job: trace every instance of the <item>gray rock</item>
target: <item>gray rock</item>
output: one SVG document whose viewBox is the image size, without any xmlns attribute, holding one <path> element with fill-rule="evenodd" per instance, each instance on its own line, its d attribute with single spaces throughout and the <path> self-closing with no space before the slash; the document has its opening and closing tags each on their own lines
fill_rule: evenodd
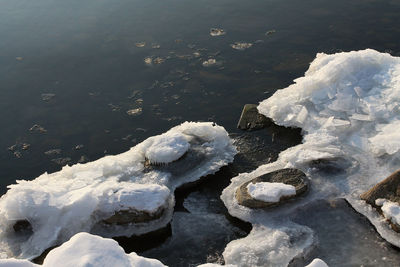
<svg viewBox="0 0 400 267">
<path fill-rule="evenodd" d="M 308 184 L 306 175 L 301 171 L 297 169 L 283 169 L 265 174 L 243 184 L 237 189 L 235 196 L 239 204 L 251 208 L 264 208 L 276 206 L 281 204 L 287 201 L 297 197 L 305 193 L 308 188 Z M 282 196 L 279 202 L 266 202 L 254 199 L 250 196 L 247 189 L 247 185 L 250 183 L 258 183 L 260 182 L 272 182 L 288 184 L 294 186 L 296 189 L 296 194 L 292 196 Z"/>
<path fill-rule="evenodd" d="M 102 221 L 105 223 L 108 224 L 113 224 L 122 225 L 132 223 L 143 223 L 148 222 L 161 218 L 165 211 L 165 207 L 159 207 L 154 213 L 150 213 L 145 211 L 140 211 L 133 209 L 117 211 L 110 217 Z"/>
<path fill-rule="evenodd" d="M 266 117 L 258 112 L 256 104 L 246 104 L 243 109 L 241 116 L 238 123 L 237 128 L 244 130 L 255 130 L 264 128 L 269 125 L 271 124 L 271 120 Z"/>
</svg>

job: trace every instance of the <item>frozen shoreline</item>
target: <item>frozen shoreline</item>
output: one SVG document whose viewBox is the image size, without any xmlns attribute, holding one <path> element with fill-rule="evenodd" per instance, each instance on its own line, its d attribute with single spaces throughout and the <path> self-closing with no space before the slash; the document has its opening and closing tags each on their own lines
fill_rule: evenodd
<svg viewBox="0 0 400 267">
<path fill-rule="evenodd" d="M 15 257 L 29 259 L 39 255 L 46 249 L 52 246 L 61 244 L 78 232 L 85 231 L 106 237 L 139 235 L 159 229 L 167 225 L 172 216 L 174 204 L 174 190 L 181 185 L 195 181 L 206 175 L 214 173 L 232 161 L 236 151 L 225 129 L 212 123 L 204 123 L 186 122 L 161 135 L 151 137 L 124 153 L 113 156 L 107 156 L 93 162 L 64 167 L 61 171 L 50 174 L 46 173 L 31 181 L 17 181 L 0 200 L 0 239 L 1 245 L 0 258 Z M 27 229 L 16 232 L 15 224 L 22 220 Z M 125 223 L 127 215 L 135 218 L 134 223 Z"/>
<path fill-rule="evenodd" d="M 272 262 L 277 266 L 286 266 L 291 259 L 275 254 L 261 257 L 257 251 L 271 251 L 269 245 L 257 241 L 256 236 L 267 230 L 270 235 L 284 233 L 291 238 L 296 238 L 297 231 L 303 231 L 303 240 L 309 240 L 308 244 L 300 242 L 290 244 L 283 241 L 276 245 L 274 249 L 292 249 L 294 256 L 303 254 L 314 244 L 313 229 L 291 223 L 287 216 L 298 207 L 317 199 L 344 198 L 359 212 L 367 217 L 382 237 L 395 246 L 400 247 L 400 234 L 394 232 L 384 220 L 368 205 L 359 198 L 361 194 L 399 168 L 400 150 L 400 134 L 395 130 L 399 124 L 397 117 L 400 113 L 400 59 L 370 49 L 330 55 L 319 53 L 303 77 L 296 79 L 292 85 L 276 92 L 273 96 L 261 102 L 258 108 L 260 113 L 270 118 L 278 125 L 289 127 L 301 127 L 303 132 L 303 143 L 281 152 L 277 161 L 260 167 L 249 173 L 243 173 L 232 179 L 230 184 L 223 192 L 221 197 L 231 215 L 253 224 L 253 233 L 246 238 L 229 243 L 224 253 L 225 261 L 230 264 L 261 266 L 268 266 Z M 236 189 L 241 185 L 261 175 L 283 168 L 297 168 L 306 173 L 310 180 L 311 188 L 306 198 L 300 200 L 273 210 L 250 209 L 238 204 L 235 195 Z M 337 171 L 324 173 L 325 164 Z M 236 258 L 236 254 L 247 255 L 240 260 Z M 259 244 L 253 248 L 249 247 L 249 243 Z M 240 249 L 233 252 L 232 247 Z M 288 229 L 281 230 L 286 224 Z"/>
</svg>

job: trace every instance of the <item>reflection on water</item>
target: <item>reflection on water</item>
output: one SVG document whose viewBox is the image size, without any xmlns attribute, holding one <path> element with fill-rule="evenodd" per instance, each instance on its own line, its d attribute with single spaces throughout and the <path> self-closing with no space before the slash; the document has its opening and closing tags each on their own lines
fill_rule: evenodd
<svg viewBox="0 0 400 267">
<path fill-rule="evenodd" d="M 256 103 L 273 94 L 276 89 L 286 87 L 293 79 L 302 75 L 317 52 L 329 53 L 361 49 L 368 47 L 400 56 L 399 29 L 397 23 L 400 6 L 397 1 L 360 0 L 348 1 L 308 0 L 304 1 L 288 0 L 253 1 L 223 0 L 219 1 L 145 0 L 91 0 L 87 1 L 25 0 L 0 0 L 0 126 L 0 193 L 4 193 L 7 185 L 18 179 L 31 179 L 46 171 L 56 171 L 62 165 L 93 160 L 108 154 L 120 153 L 149 136 L 161 133 L 184 121 L 214 121 L 223 126 L 230 132 L 237 132 L 235 127 L 244 103 Z M 297 142 L 283 137 L 277 148 L 264 152 L 272 161 L 280 149 Z M 272 136 L 273 132 L 266 132 L 265 140 L 280 139 L 282 135 Z M 186 215 L 178 213 L 176 221 Z M 234 169 L 241 170 L 246 168 L 235 165 Z M 261 140 L 248 137 L 256 143 Z M 232 49 L 232 44 L 236 47 L 245 49 Z"/>
</svg>

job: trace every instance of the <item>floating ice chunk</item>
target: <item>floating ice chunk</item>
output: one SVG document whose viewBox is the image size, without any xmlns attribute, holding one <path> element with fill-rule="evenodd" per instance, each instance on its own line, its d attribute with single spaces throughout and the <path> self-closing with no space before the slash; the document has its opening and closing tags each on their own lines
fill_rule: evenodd
<svg viewBox="0 0 400 267">
<path fill-rule="evenodd" d="M 211 28 L 210 31 L 210 35 L 213 36 L 218 36 L 225 35 L 226 33 L 223 29 L 217 28 Z"/>
<path fill-rule="evenodd" d="M 154 60 L 150 57 L 146 57 L 144 60 L 145 64 L 148 65 L 152 65 L 153 61 Z"/>
<path fill-rule="evenodd" d="M 235 42 L 235 43 L 230 45 L 233 49 L 240 50 L 244 50 L 249 48 L 252 47 L 253 44 L 251 43 L 239 42 Z"/>
<path fill-rule="evenodd" d="M 267 202 L 279 202 L 282 196 L 291 196 L 296 194 L 296 190 L 294 186 L 282 183 L 259 182 L 254 184 L 250 182 L 247 186 L 248 192 L 252 198 L 262 201 Z"/>
<path fill-rule="evenodd" d="M 131 109 L 126 111 L 126 113 L 130 116 L 137 116 L 141 114 L 142 112 L 142 108 L 134 108 L 136 109 Z"/>
<path fill-rule="evenodd" d="M 212 59 L 209 59 L 203 62 L 202 65 L 205 67 L 209 67 L 217 64 L 217 61 L 215 59 L 211 58 Z"/>
<path fill-rule="evenodd" d="M 113 156 L 107 156 L 92 162 L 63 167 L 61 171 L 50 174 L 46 173 L 31 181 L 22 180 L 8 187 L 8 192 L 0 198 L 0 256 L 27 258 L 39 255 L 48 247 L 60 244 L 78 232 L 85 231 L 95 233 L 106 237 L 140 235 L 163 227 L 171 220 L 174 202 L 173 190 L 180 185 L 198 180 L 200 177 L 215 173 L 223 166 L 233 161 L 236 149 L 224 128 L 210 122 L 204 123 L 185 122 L 163 134 L 149 138 L 126 152 Z M 108 219 L 120 211 L 124 211 L 141 214 L 146 213 L 153 220 L 144 222 L 141 218 L 129 224 L 110 224 Z M 18 233 L 12 228 L 17 222 L 21 225 L 25 225 L 31 230 Z"/>
<path fill-rule="evenodd" d="M 145 142 L 144 146 L 149 145 L 145 150 L 145 155 L 148 160 L 152 163 L 169 163 L 178 159 L 186 153 L 190 146 L 188 142 L 183 134 L 175 133 L 170 134 L 166 134 L 147 139 Z"/>
<path fill-rule="evenodd" d="M 390 200 L 382 199 L 377 199 L 375 203 L 377 204 L 375 205 L 381 206 L 381 209 L 384 216 L 386 218 L 396 225 L 400 226 L 400 206 L 398 203 L 389 201 Z"/>
<path fill-rule="evenodd" d="M 156 57 L 153 61 L 154 64 L 161 64 L 166 60 L 164 58 L 160 57 Z"/>
<path fill-rule="evenodd" d="M 140 48 L 146 46 L 146 42 L 139 42 L 135 43 L 135 46 Z"/>
<path fill-rule="evenodd" d="M 329 267 L 324 261 L 318 258 L 314 259 L 311 263 L 304 267 Z"/>
<path fill-rule="evenodd" d="M 41 97 L 43 101 L 49 101 L 53 99 L 56 95 L 53 93 L 45 93 L 41 94 Z"/>
</svg>

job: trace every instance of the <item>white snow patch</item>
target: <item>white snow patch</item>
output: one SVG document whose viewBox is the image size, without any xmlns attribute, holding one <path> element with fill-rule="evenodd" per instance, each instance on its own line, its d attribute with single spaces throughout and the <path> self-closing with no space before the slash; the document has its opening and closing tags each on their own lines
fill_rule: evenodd
<svg viewBox="0 0 400 267">
<path fill-rule="evenodd" d="M 8 186 L 8 192 L 0 198 L 0 257 L 15 257 L 29 259 L 39 255 L 47 248 L 62 243 L 80 231 L 91 232 L 106 237 L 139 235 L 164 227 L 172 217 L 174 202 L 173 190 L 180 185 L 197 180 L 201 177 L 214 173 L 222 167 L 233 161 L 236 149 L 224 128 L 209 122 L 204 123 L 186 122 L 163 134 L 149 138 L 126 152 L 113 156 L 107 156 L 92 162 L 63 167 L 61 171 L 50 174 L 45 173 L 31 181 L 20 180 L 15 184 Z M 160 218 L 149 223 L 142 223 L 122 225 L 107 225 L 101 222 L 113 215 L 117 211 L 131 209 L 150 213 L 160 209 L 165 210 Z M 13 225 L 19 220 L 27 220 L 32 226 L 33 233 L 21 236 L 13 231 Z M 181 159 L 192 167 L 180 172 L 183 167 L 174 161 L 193 150 L 191 159 Z M 170 163 L 166 165 L 145 167 L 146 157 L 154 162 Z M 175 173 L 167 168 L 173 168 L 174 164 L 178 164 L 178 169 Z M 196 155 L 201 155 L 201 160 L 197 160 Z"/>
<path fill-rule="evenodd" d="M 279 202 L 282 196 L 291 196 L 296 194 L 296 190 L 294 186 L 282 183 L 261 182 L 257 183 L 250 183 L 247 185 L 247 189 L 250 196 L 254 199 L 266 202 Z"/>
<path fill-rule="evenodd" d="M 178 159 L 186 153 L 190 146 L 190 145 L 184 135 L 180 133 L 167 133 L 162 135 L 148 138 L 145 142 L 144 146 L 149 145 L 145 150 L 145 155 L 148 160 L 152 163 L 169 163 L 174 161 Z"/>
<path fill-rule="evenodd" d="M 375 201 L 376 205 L 381 206 L 381 209 L 385 218 L 389 220 L 393 223 L 399 225 L 400 225 L 400 206 L 398 203 L 394 202 L 384 199 L 378 199 Z"/>
<path fill-rule="evenodd" d="M 318 258 L 314 259 L 311 263 L 304 267 L 329 267 L 324 261 Z"/>
</svg>

